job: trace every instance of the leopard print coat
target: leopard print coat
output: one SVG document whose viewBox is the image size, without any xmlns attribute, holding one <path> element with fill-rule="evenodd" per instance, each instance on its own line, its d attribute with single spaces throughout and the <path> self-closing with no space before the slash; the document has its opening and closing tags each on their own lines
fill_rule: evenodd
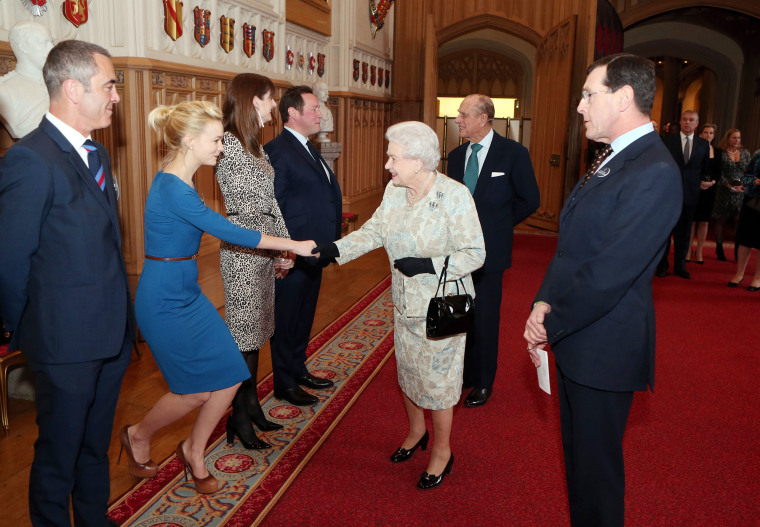
<svg viewBox="0 0 760 527">
<path fill-rule="evenodd" d="M 274 257 L 279 255 L 279 251 L 251 249 L 222 241 L 220 252 L 221 271 L 224 289 L 226 322 L 241 351 L 245 352 L 260 349 L 274 333 Z M 223 139 L 224 149 L 216 168 L 216 177 L 223 195 L 228 218 L 231 222 L 245 228 L 258 230 L 264 234 L 286 238 L 290 237 L 274 194 L 274 171 L 265 152 L 258 158 L 246 152 L 241 143 L 233 134 L 225 131 Z"/>
</svg>

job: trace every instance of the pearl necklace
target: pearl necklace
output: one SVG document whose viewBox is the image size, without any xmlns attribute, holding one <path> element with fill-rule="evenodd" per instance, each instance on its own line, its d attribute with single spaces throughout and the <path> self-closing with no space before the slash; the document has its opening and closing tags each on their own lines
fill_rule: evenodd
<svg viewBox="0 0 760 527">
<path fill-rule="evenodd" d="M 424 183 L 420 191 L 414 196 L 411 195 L 411 189 L 407 188 L 406 193 L 406 199 L 410 206 L 414 205 L 416 203 L 421 200 L 425 193 L 428 189 L 428 187 L 437 171 L 432 170 L 427 178 Z"/>
<path fill-rule="evenodd" d="M 738 154 L 739 150 L 740 149 L 732 147 L 728 147 L 727 150 L 728 153 L 732 155 Z"/>
</svg>

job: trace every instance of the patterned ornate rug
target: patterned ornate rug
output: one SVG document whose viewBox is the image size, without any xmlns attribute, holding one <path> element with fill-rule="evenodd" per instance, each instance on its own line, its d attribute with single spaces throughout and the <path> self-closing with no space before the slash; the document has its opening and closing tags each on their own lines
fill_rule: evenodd
<svg viewBox="0 0 760 527">
<path fill-rule="evenodd" d="M 259 451 L 246 449 L 237 441 L 227 446 L 224 428 L 226 417 L 221 420 L 211 437 L 206 457 L 208 469 L 217 478 L 226 481 L 225 487 L 215 495 L 196 495 L 192 481 L 185 482 L 181 464 L 174 454 L 162 462 L 159 472 L 155 477 L 138 483 L 109 507 L 109 519 L 119 525 L 140 527 L 157 526 L 199 527 L 256 525 L 263 518 L 389 357 L 393 349 L 393 307 L 388 276 L 343 315 L 311 340 L 307 352 L 309 370 L 319 376 L 333 380 L 336 386 L 323 390 L 308 390 L 321 400 L 311 408 L 294 406 L 272 397 L 273 380 L 271 375 L 261 381 L 257 389 L 262 406 L 269 419 L 285 426 L 282 430 L 258 434 L 273 447 Z"/>
</svg>

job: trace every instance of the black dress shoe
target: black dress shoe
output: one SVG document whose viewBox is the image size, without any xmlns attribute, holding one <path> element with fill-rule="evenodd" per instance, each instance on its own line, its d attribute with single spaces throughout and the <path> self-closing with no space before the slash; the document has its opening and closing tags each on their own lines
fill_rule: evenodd
<svg viewBox="0 0 760 527">
<path fill-rule="evenodd" d="M 675 275 L 685 279 L 691 279 L 691 276 L 689 272 L 683 269 L 675 271 L 674 272 Z"/>
<path fill-rule="evenodd" d="M 747 289 L 748 291 L 753 292 L 760 290 L 760 287 L 752 286 L 750 285 Z"/>
<path fill-rule="evenodd" d="M 402 462 L 408 460 L 412 456 L 414 452 L 419 446 L 423 451 L 427 449 L 429 438 L 429 434 L 427 429 L 422 437 L 412 448 L 407 450 L 402 447 L 400 447 L 391 455 L 390 460 L 391 462 L 396 463 Z"/>
<path fill-rule="evenodd" d="M 440 475 L 432 475 L 424 471 L 417 485 L 419 489 L 425 490 L 436 487 L 442 483 L 444 476 L 451 473 L 454 460 L 453 452 L 446 466 Z"/>
<path fill-rule="evenodd" d="M 491 396 L 492 392 L 492 388 L 474 388 L 470 393 L 465 400 L 464 405 L 466 407 L 472 408 L 481 406 L 485 404 Z"/>
<path fill-rule="evenodd" d="M 659 277 L 664 277 L 667 275 L 667 271 L 663 270 L 657 270 L 656 272 L 656 276 Z"/>
<path fill-rule="evenodd" d="M 727 284 L 728 287 L 733 288 L 737 288 L 739 285 L 743 280 L 743 278 L 738 282 L 729 281 Z"/>
<path fill-rule="evenodd" d="M 306 392 L 298 386 L 297 386 L 283 390 L 275 390 L 274 394 L 276 398 L 287 401 L 297 406 L 309 406 L 315 404 L 320 400 L 317 397 Z"/>
<path fill-rule="evenodd" d="M 324 389 L 330 387 L 334 385 L 333 381 L 326 379 L 320 378 L 315 376 L 310 373 L 308 373 L 301 377 L 296 378 L 297 384 L 308 387 L 314 389 Z"/>
</svg>

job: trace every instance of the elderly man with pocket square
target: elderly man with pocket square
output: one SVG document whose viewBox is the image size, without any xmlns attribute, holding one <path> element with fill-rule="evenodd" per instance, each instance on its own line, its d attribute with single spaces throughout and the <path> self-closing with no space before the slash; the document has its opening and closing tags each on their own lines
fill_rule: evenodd
<svg viewBox="0 0 760 527">
<path fill-rule="evenodd" d="M 456 120 L 461 138 L 467 141 L 448 155 L 447 176 L 465 184 L 473 195 L 485 239 L 486 259 L 482 268 L 472 274 L 477 299 L 476 304 L 474 329 L 468 334 L 464 365 L 464 387 L 473 387 L 463 404 L 470 408 L 484 405 L 491 395 L 497 367 L 502 281 L 504 271 L 511 266 L 513 228 L 536 210 L 539 205 L 539 193 L 528 150 L 517 142 L 501 136 L 493 130 L 492 125 L 495 113 L 493 101 L 485 95 L 471 94 L 464 99 L 459 108 Z"/>
</svg>

